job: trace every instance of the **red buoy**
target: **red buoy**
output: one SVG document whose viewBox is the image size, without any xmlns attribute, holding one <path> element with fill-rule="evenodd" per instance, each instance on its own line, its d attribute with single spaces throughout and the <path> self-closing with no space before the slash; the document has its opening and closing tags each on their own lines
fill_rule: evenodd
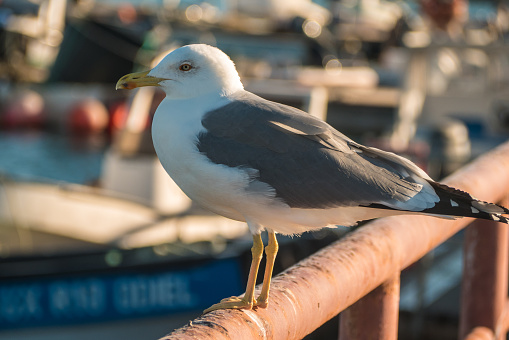
<svg viewBox="0 0 509 340">
<path fill-rule="evenodd" d="M 96 99 L 91 98 L 80 101 L 72 106 L 68 122 L 70 130 L 75 133 L 99 133 L 104 131 L 108 126 L 109 117 L 108 112 L 104 104 Z"/>
</svg>

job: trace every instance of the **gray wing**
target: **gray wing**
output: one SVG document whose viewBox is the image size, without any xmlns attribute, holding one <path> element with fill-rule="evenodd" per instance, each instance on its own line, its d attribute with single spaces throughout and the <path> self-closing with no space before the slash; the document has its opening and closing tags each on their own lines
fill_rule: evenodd
<svg viewBox="0 0 509 340">
<path fill-rule="evenodd" d="M 327 208 L 341 206 L 351 206 L 381 204 L 392 208 L 421 210 L 434 204 L 424 197 L 424 205 L 416 204 L 401 206 L 422 191 L 424 181 L 422 174 L 426 175 L 412 163 L 396 155 L 360 145 L 349 139 L 324 122 L 298 109 L 265 100 L 248 92 L 236 96 L 230 104 L 205 114 L 201 122 L 205 129 L 198 137 L 197 146 L 200 152 L 209 158 L 212 162 L 229 166 L 256 170 L 257 176 L 254 180 L 263 182 L 275 189 L 276 196 L 293 208 Z"/>
</svg>

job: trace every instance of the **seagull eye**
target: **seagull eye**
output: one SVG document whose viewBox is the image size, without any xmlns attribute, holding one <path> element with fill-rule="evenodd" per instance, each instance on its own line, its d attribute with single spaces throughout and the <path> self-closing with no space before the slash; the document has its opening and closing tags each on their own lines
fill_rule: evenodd
<svg viewBox="0 0 509 340">
<path fill-rule="evenodd" d="M 190 64 L 184 63 L 186 64 L 183 64 L 179 66 L 179 70 L 184 71 L 188 71 L 192 69 L 192 66 Z"/>
</svg>

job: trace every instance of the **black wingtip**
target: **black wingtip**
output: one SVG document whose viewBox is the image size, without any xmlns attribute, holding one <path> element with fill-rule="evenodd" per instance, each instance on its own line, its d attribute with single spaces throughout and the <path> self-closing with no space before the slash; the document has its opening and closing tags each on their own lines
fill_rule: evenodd
<svg viewBox="0 0 509 340">
<path fill-rule="evenodd" d="M 509 224 L 509 218 L 502 215 L 509 215 L 509 209 L 497 204 L 478 200 L 470 195 L 469 193 L 453 188 L 441 183 L 430 181 L 429 182 L 432 186 L 440 198 L 440 200 L 435 207 L 431 208 L 426 212 L 448 215 L 480 218 Z"/>
</svg>

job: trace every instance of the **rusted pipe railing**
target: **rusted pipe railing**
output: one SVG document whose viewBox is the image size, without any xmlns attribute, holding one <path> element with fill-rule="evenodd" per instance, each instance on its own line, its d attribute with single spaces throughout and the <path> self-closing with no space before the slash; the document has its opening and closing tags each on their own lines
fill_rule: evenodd
<svg viewBox="0 0 509 340">
<path fill-rule="evenodd" d="M 297 264 L 274 278 L 271 290 L 270 305 L 265 309 L 258 309 L 253 311 L 239 310 L 218 310 L 200 317 L 162 339 L 178 339 L 300 339 L 363 297 L 383 283 L 388 283 L 396 278 L 400 271 L 410 265 L 472 221 L 466 218 L 453 221 L 422 216 L 401 216 L 380 219 L 368 224 Z M 509 143 L 506 143 L 448 178 L 445 183 L 468 192 L 482 200 L 498 202 L 509 193 Z M 390 320 L 394 319 L 389 307 L 386 317 Z M 385 329 L 386 335 L 394 334 L 394 330 Z M 393 320 L 390 327 L 395 327 Z M 381 328 L 378 334 L 383 334 Z M 351 318 L 350 322 L 357 322 Z"/>
</svg>

